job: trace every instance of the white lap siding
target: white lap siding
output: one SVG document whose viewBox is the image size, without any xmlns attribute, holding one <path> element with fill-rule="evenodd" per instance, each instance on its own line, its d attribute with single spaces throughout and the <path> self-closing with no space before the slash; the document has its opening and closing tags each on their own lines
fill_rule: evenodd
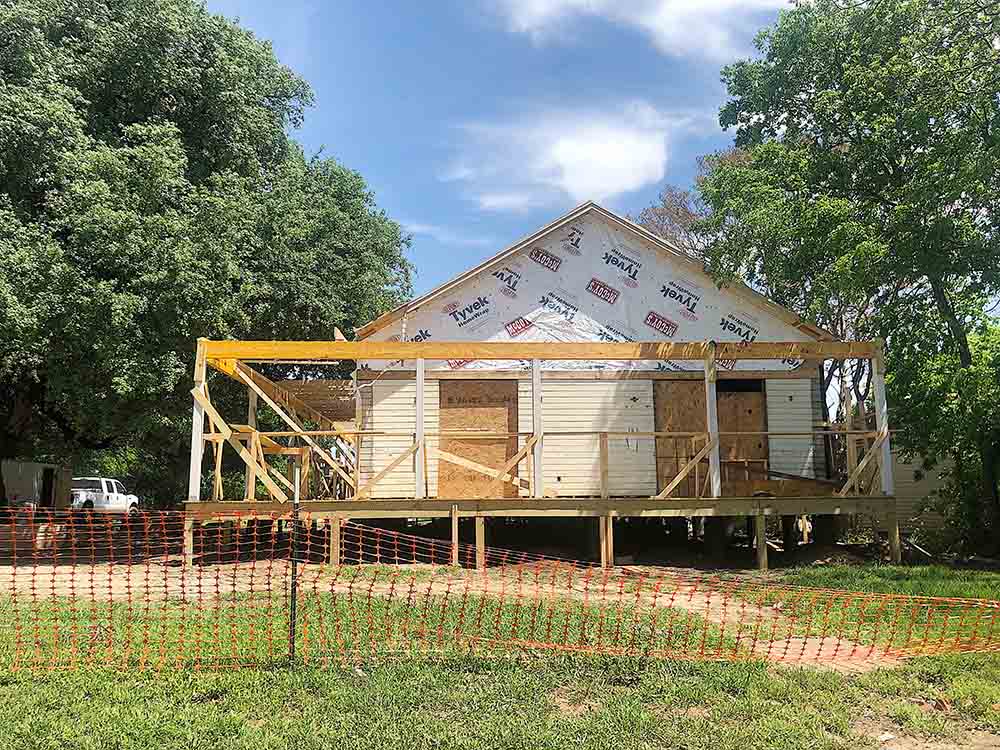
<svg viewBox="0 0 1000 750">
<path fill-rule="evenodd" d="M 361 482 L 365 484 L 396 457 L 412 445 L 415 430 L 416 386 L 413 381 L 390 380 L 363 386 L 361 400 L 362 430 L 373 430 L 409 433 L 401 436 L 374 435 L 362 437 L 360 454 Z M 414 458 L 410 457 L 401 463 L 378 482 L 371 494 L 372 498 L 414 497 Z M 439 394 L 438 381 L 428 379 L 425 383 L 424 398 L 425 432 L 438 432 Z M 427 474 L 430 497 L 436 496 L 437 487 L 437 460 L 432 457 L 438 442 L 438 437 L 427 436 L 428 451 Z"/>
<path fill-rule="evenodd" d="M 816 478 L 817 461 L 823 462 L 822 444 L 814 434 L 814 423 L 820 418 L 815 412 L 814 386 L 812 379 L 768 379 L 765 384 L 767 411 L 767 428 L 769 433 L 796 433 L 798 435 L 768 436 L 769 467 L 775 471 L 805 477 Z"/>
<path fill-rule="evenodd" d="M 652 383 L 648 380 L 602 381 L 569 380 L 565 381 L 544 379 L 543 384 L 543 417 L 544 447 L 543 454 L 545 485 L 561 496 L 600 495 L 599 437 L 595 435 L 556 435 L 561 432 L 616 431 L 653 432 L 654 418 Z M 655 443 L 651 437 L 631 438 L 614 437 L 609 440 L 609 460 L 608 471 L 609 491 L 612 496 L 648 496 L 656 493 Z M 519 432 L 530 432 L 532 428 L 532 397 L 530 380 L 520 380 L 518 395 Z"/>
</svg>

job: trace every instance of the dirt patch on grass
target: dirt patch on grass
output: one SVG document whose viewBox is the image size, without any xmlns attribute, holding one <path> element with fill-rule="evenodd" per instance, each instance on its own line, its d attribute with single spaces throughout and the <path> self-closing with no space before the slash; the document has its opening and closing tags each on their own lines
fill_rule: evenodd
<svg viewBox="0 0 1000 750">
<path fill-rule="evenodd" d="M 958 730 L 955 734 L 945 738 L 929 738 L 919 737 L 905 733 L 900 727 L 888 721 L 865 719 L 856 723 L 852 728 L 855 733 L 872 741 L 882 750 L 954 750 L 958 748 L 965 750 L 1000 750 L 1000 735 L 978 730 Z"/>
<path fill-rule="evenodd" d="M 550 701 L 557 712 L 562 716 L 572 718 L 578 718 L 592 711 L 595 707 L 594 703 L 578 693 L 565 688 L 558 688 L 550 695 Z"/>
</svg>

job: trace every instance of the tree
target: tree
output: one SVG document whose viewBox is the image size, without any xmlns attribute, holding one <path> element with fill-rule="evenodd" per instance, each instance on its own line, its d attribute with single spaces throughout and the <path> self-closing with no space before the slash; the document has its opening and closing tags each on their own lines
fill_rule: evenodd
<svg viewBox="0 0 1000 750">
<path fill-rule="evenodd" d="M 997 43 L 1000 20 L 994 4 L 965 0 L 886 0 L 845 3 L 817 0 L 782 13 L 776 24 L 758 35 L 759 59 L 742 61 L 723 69 L 729 99 L 721 114 L 721 125 L 736 129 L 736 146 L 746 154 L 744 161 L 716 160 L 701 183 L 701 194 L 710 211 L 701 228 L 714 239 L 705 252 L 709 267 L 721 278 L 743 275 L 795 310 L 819 320 L 845 319 L 856 331 L 886 338 L 895 404 L 920 383 L 922 363 L 947 354 L 963 372 L 978 367 L 971 341 L 985 332 L 984 303 L 1000 291 L 1000 56 Z M 977 379 L 961 376 L 952 382 L 983 471 L 976 496 L 979 516 L 1000 525 L 997 473 L 998 443 L 993 425 L 974 421 Z M 933 450 L 928 436 L 911 447 Z M 913 359 L 912 342 L 922 346 Z"/>
<path fill-rule="evenodd" d="M 111 449 L 158 467 L 148 481 L 167 496 L 183 487 L 184 426 L 190 418 L 189 385 L 195 338 L 330 338 L 335 326 L 346 330 L 377 315 L 409 293 L 408 237 L 376 205 L 361 176 L 328 159 L 306 157 L 285 131 L 299 124 L 312 96 L 305 81 L 277 62 L 268 44 L 192 0 L 88 0 L 19 0 L 0 9 L 0 331 L 0 460 L 56 452 L 62 455 Z"/>
</svg>

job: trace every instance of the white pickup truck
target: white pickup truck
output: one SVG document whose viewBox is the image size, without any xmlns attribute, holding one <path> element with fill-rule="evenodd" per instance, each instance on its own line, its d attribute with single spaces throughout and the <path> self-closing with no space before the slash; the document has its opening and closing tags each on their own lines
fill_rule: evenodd
<svg viewBox="0 0 1000 750">
<path fill-rule="evenodd" d="M 76 477 L 72 479 L 71 492 L 71 505 L 73 509 L 115 513 L 129 513 L 139 510 L 139 500 L 137 496 L 127 493 L 121 482 L 113 479 L 94 477 Z"/>
</svg>

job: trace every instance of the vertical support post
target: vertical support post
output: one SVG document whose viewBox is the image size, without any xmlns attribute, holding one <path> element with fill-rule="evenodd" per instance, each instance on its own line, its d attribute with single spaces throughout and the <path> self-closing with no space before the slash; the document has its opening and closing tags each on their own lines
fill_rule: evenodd
<svg viewBox="0 0 1000 750">
<path fill-rule="evenodd" d="M 424 416 L 425 360 L 419 357 L 416 361 L 416 370 L 415 383 L 416 387 L 415 410 L 415 439 L 416 447 L 414 466 L 414 498 L 421 499 L 426 496 L 425 470 L 426 462 L 425 457 Z"/>
<path fill-rule="evenodd" d="M 298 580 L 297 539 L 299 520 L 300 490 L 300 477 L 301 469 L 298 457 L 296 456 L 293 472 L 293 499 L 290 544 L 291 571 L 290 588 L 289 623 L 289 665 L 294 667 L 295 661 L 296 639 Z"/>
<path fill-rule="evenodd" d="M 253 502 L 256 498 L 256 465 L 247 464 L 245 472 L 245 499 Z M 258 397 L 256 392 L 248 387 L 248 399 L 247 422 L 248 426 L 253 430 L 257 430 L 257 411 Z"/>
<path fill-rule="evenodd" d="M 189 517 L 184 519 L 184 560 L 185 566 L 189 567 L 193 565 L 194 559 L 194 521 Z"/>
<path fill-rule="evenodd" d="M 608 557 L 608 547 L 607 538 L 608 532 L 605 514 L 598 517 L 600 560 L 602 569 L 606 569 L 610 567 L 610 563 Z"/>
<path fill-rule="evenodd" d="M 358 384 L 358 373 L 356 369 L 352 376 L 355 392 L 355 427 L 357 432 L 354 437 L 354 469 L 353 473 L 354 487 L 352 492 L 349 487 L 345 489 L 354 496 L 357 496 L 357 489 L 361 487 L 361 456 L 362 436 L 360 432 L 363 428 L 363 405 L 361 389 Z"/>
<path fill-rule="evenodd" d="M 601 559 L 607 561 L 605 567 L 613 567 L 615 564 L 614 539 L 614 514 L 608 513 L 601 517 L 604 525 L 604 552 Z"/>
<path fill-rule="evenodd" d="M 758 512 L 754 518 L 755 535 L 756 545 L 756 555 L 758 570 L 763 571 L 767 571 L 768 567 L 768 551 L 766 537 L 766 518 L 763 512 Z"/>
<path fill-rule="evenodd" d="M 200 502 L 201 475 L 204 441 L 203 437 L 205 412 L 198 400 L 194 400 L 192 416 L 191 445 L 189 472 L 188 502 Z M 206 389 L 206 340 L 200 337 L 197 343 L 196 358 L 194 369 L 194 386 L 204 394 Z"/>
<path fill-rule="evenodd" d="M 600 457 L 600 494 L 602 499 L 607 499 L 609 496 L 609 441 L 607 432 L 603 432 L 599 434 Z"/>
<path fill-rule="evenodd" d="M 338 566 L 341 564 L 341 528 L 342 522 L 340 518 L 336 516 L 328 519 L 328 525 L 330 534 L 329 541 L 329 560 L 331 565 Z"/>
<path fill-rule="evenodd" d="M 299 481 L 300 493 L 300 497 L 309 498 L 311 466 L 312 463 L 311 458 L 312 448 L 307 445 L 300 447 L 299 464 L 301 468 L 301 475 Z"/>
<path fill-rule="evenodd" d="M 476 564 L 476 569 L 480 571 L 485 570 L 486 566 L 486 539 L 485 518 L 478 514 L 475 518 L 475 542 Z"/>
<path fill-rule="evenodd" d="M 452 566 L 459 566 L 459 517 L 457 504 L 453 504 L 450 511 L 451 529 L 451 538 L 450 561 Z"/>
<path fill-rule="evenodd" d="M 706 418 L 706 425 L 710 441 L 714 442 L 709 454 L 709 464 L 710 496 L 717 499 L 722 495 L 721 466 L 716 386 L 717 372 L 716 367 L 716 342 L 707 342 L 705 364 Z"/>
<path fill-rule="evenodd" d="M 539 359 L 533 359 L 531 364 L 532 402 L 532 432 L 537 439 L 533 448 L 532 465 L 532 472 L 533 480 L 532 485 L 534 498 L 540 498 L 544 496 L 543 439 L 543 423 L 542 414 L 543 402 L 541 365 Z"/>
<path fill-rule="evenodd" d="M 890 497 L 887 518 L 887 524 L 891 558 L 894 563 L 901 562 L 901 547 L 895 496 L 890 441 L 888 433 L 888 412 L 885 385 L 885 370 L 883 349 L 881 343 L 872 360 L 872 377 L 876 431 L 885 437 L 881 444 L 879 460 L 882 494 Z"/>
<path fill-rule="evenodd" d="M 192 418 L 190 460 L 189 469 L 189 483 L 187 501 L 193 503 L 200 501 L 201 478 L 204 446 L 204 428 L 205 412 L 198 400 L 194 398 Z M 202 394 L 206 394 L 206 340 L 200 337 L 197 342 L 196 357 L 193 375 L 194 385 Z M 187 517 L 185 525 L 183 553 L 186 565 L 192 565 L 194 560 L 194 543 L 193 520 Z"/>
</svg>

